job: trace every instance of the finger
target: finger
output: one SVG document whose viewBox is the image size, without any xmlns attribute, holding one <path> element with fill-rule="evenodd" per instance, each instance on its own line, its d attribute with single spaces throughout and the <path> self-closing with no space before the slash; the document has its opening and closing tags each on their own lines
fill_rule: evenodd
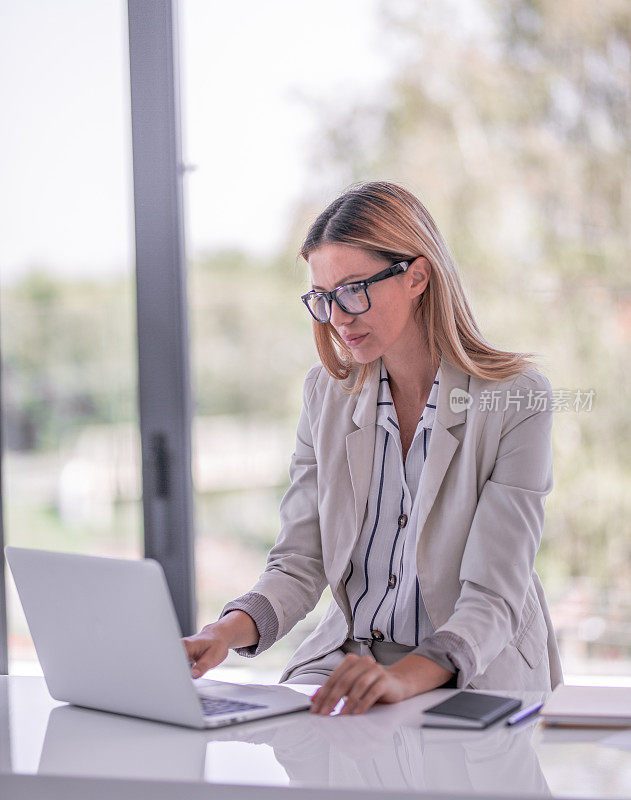
<svg viewBox="0 0 631 800">
<path fill-rule="evenodd" d="M 374 662 L 368 666 L 362 674 L 358 676 L 350 690 L 347 694 L 344 708 L 342 713 L 352 713 L 354 709 L 370 688 L 381 676 L 383 672 L 383 666 Z"/>
<path fill-rule="evenodd" d="M 182 642 L 189 657 L 192 657 L 195 647 L 195 643 L 187 638 L 182 638 Z"/>
<path fill-rule="evenodd" d="M 342 713 L 352 714 L 354 715 L 363 713 L 370 708 L 376 703 L 379 702 L 379 698 L 385 694 L 386 690 L 384 686 L 383 676 L 377 675 L 375 680 L 371 684 L 361 698 L 355 702 L 345 704 L 344 708 Z"/>
<path fill-rule="evenodd" d="M 383 672 L 383 666 L 375 664 L 366 669 L 355 681 L 351 689 L 347 694 L 347 698 L 341 713 L 346 714 L 354 713 L 360 703 L 365 697 L 367 693 L 382 676 Z"/>
<path fill-rule="evenodd" d="M 227 654 L 227 649 L 224 654 L 214 642 L 204 648 L 203 652 L 198 655 L 192 668 L 191 673 L 194 678 L 199 677 L 212 668 L 216 666 L 224 660 Z"/>
<path fill-rule="evenodd" d="M 327 684 L 329 684 L 326 694 L 316 706 L 316 712 L 327 714 L 334 709 L 340 700 L 349 693 L 358 677 L 375 663 L 370 657 L 360 657 L 348 653 L 347 660 L 336 668 L 323 688 L 327 688 Z"/>
<path fill-rule="evenodd" d="M 182 639 L 187 655 L 191 659 L 195 660 L 202 655 L 208 646 L 208 641 L 206 640 L 193 637 L 187 637 Z"/>
<path fill-rule="evenodd" d="M 206 661 L 201 660 L 191 665 L 191 676 L 194 678 L 199 678 L 215 665 L 211 664 Z"/>
<path fill-rule="evenodd" d="M 332 696 L 334 685 L 340 675 L 350 668 L 360 658 L 355 654 L 347 654 L 340 664 L 336 667 L 326 681 L 317 691 L 312 698 L 311 712 L 318 713 L 324 706 L 329 704 Z"/>
<path fill-rule="evenodd" d="M 382 673 L 377 680 L 368 690 L 360 700 L 352 713 L 357 714 L 363 713 L 371 707 L 385 694 L 387 687 L 387 674 Z"/>
<path fill-rule="evenodd" d="M 217 665 L 223 659 L 216 659 L 206 654 L 194 663 L 191 668 L 191 674 L 193 678 L 199 677 L 206 673 L 210 669 Z"/>
</svg>

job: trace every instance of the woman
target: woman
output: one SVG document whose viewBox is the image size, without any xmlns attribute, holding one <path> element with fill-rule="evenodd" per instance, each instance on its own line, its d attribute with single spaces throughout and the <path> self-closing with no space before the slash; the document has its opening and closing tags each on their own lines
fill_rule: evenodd
<svg viewBox="0 0 631 800">
<path fill-rule="evenodd" d="M 533 565 L 543 529 L 545 498 L 553 485 L 551 440 L 552 408 L 550 383 L 523 354 L 497 350 L 482 337 L 466 299 L 449 249 L 424 205 L 406 189 L 388 182 L 369 182 L 348 191 L 328 206 L 311 226 L 300 253 L 309 264 L 313 288 L 301 298 L 311 314 L 320 363 L 310 369 L 303 385 L 303 406 L 290 468 L 291 484 L 280 505 L 281 531 L 253 591 L 225 605 L 218 620 L 184 641 L 196 677 L 225 659 L 229 649 L 254 657 L 283 636 L 314 607 L 328 582 L 334 598 L 319 624 L 294 653 L 280 681 L 322 684 L 312 701 L 312 712 L 327 714 L 345 697 L 343 713 L 362 713 L 377 702 L 395 702 L 440 686 L 548 690 L 563 681 L 558 650 L 543 590 Z"/>
</svg>

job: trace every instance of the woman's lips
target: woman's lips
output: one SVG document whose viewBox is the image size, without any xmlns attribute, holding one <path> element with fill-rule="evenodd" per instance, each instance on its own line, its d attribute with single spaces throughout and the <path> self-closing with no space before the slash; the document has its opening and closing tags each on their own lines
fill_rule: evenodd
<svg viewBox="0 0 631 800">
<path fill-rule="evenodd" d="M 355 346 L 359 344 L 369 334 L 358 335 L 360 336 L 348 337 L 343 337 L 346 344 L 350 346 Z"/>
</svg>

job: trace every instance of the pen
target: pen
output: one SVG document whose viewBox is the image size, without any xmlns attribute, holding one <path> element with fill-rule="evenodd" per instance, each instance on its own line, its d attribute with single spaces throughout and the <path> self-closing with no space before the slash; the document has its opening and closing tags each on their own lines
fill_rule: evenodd
<svg viewBox="0 0 631 800">
<path fill-rule="evenodd" d="M 507 718 L 506 725 L 513 725 L 522 720 L 538 712 L 543 707 L 543 702 L 539 702 L 521 709 Z"/>
</svg>

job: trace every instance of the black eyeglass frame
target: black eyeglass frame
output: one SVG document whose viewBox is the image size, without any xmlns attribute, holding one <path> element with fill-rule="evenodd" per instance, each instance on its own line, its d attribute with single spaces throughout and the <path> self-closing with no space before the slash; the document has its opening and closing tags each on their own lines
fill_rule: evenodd
<svg viewBox="0 0 631 800">
<path fill-rule="evenodd" d="M 333 300 L 334 300 L 344 313 L 355 315 L 363 314 L 371 308 L 371 301 L 367 289 L 369 285 L 406 272 L 410 264 L 406 259 L 395 263 L 385 269 L 362 281 L 351 281 L 341 285 L 328 292 L 313 289 L 301 296 L 301 299 L 314 319 L 321 324 L 325 324 L 330 321 Z M 357 312 L 347 310 L 339 300 L 336 293 L 343 288 L 354 285 L 363 287 L 368 304 L 367 308 Z M 328 312 L 328 319 L 324 321 L 317 318 L 310 308 L 308 301 L 314 295 L 322 296 L 327 298 L 329 303 Z"/>
</svg>

